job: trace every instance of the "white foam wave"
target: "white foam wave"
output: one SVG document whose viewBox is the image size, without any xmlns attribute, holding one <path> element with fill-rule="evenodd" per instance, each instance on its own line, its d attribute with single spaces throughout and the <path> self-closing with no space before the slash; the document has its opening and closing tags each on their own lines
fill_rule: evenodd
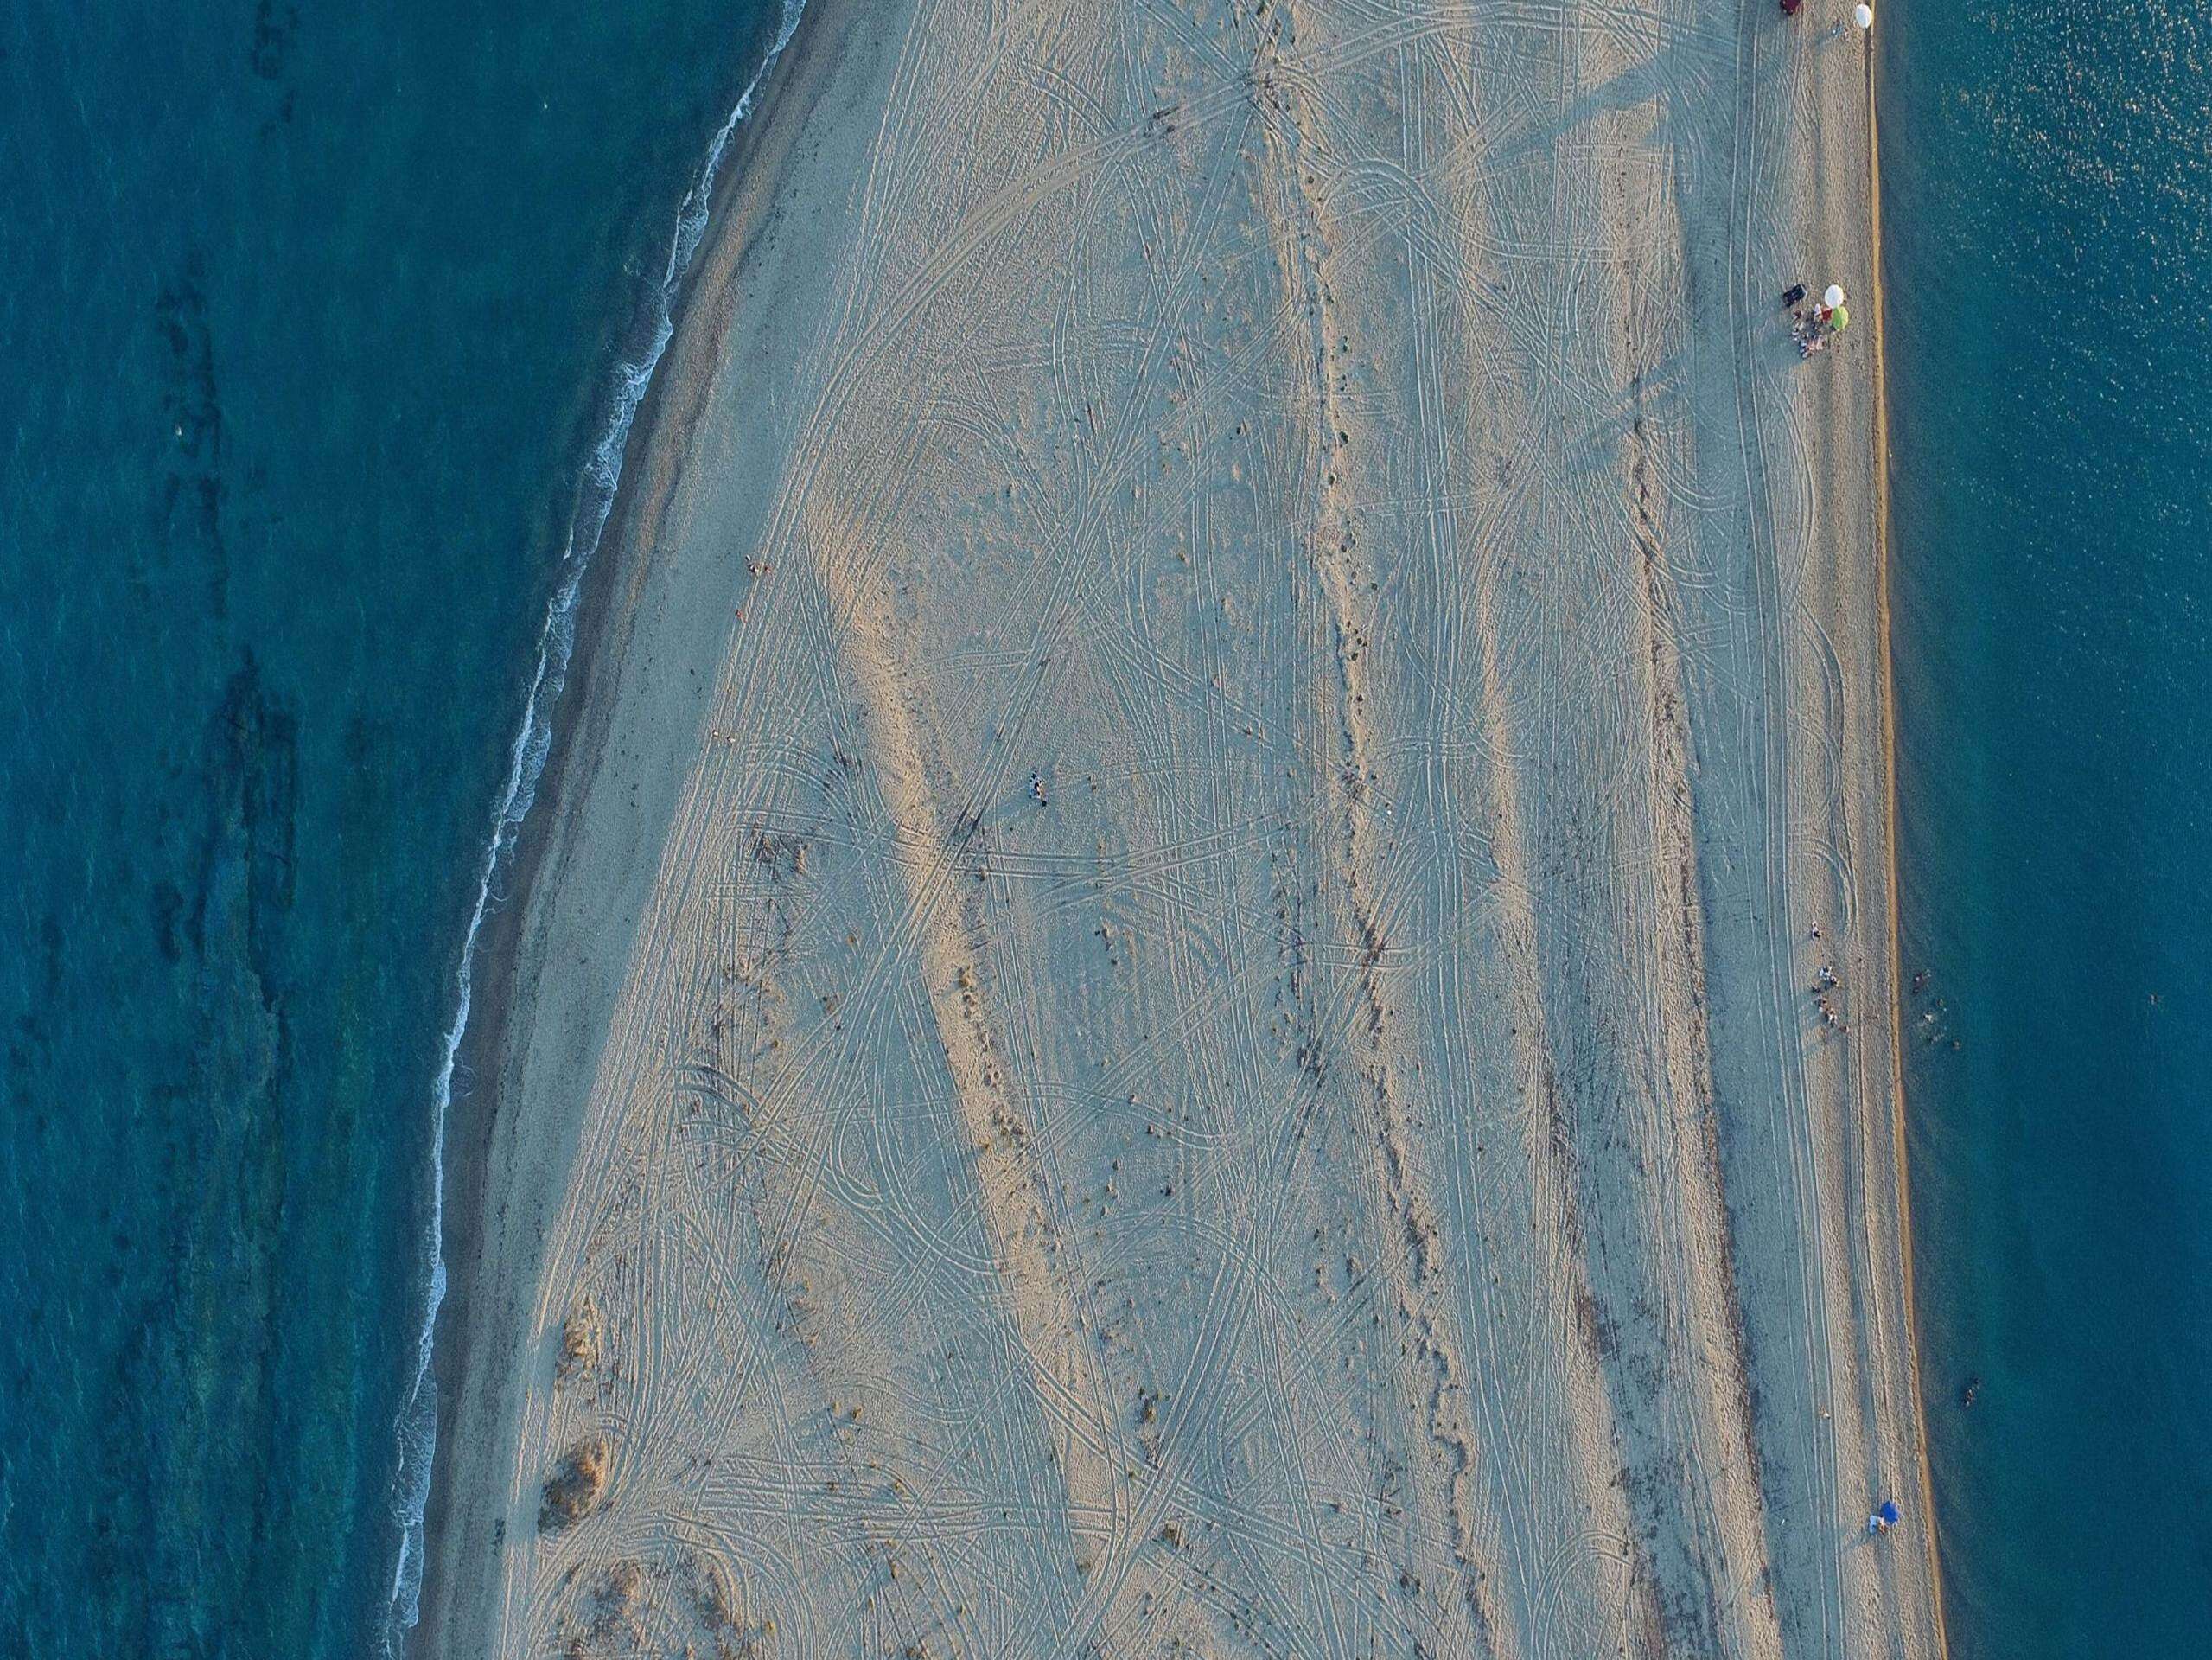
<svg viewBox="0 0 2212 1660">
<path fill-rule="evenodd" d="M 715 137 L 679 209 L 660 283 L 647 301 L 649 342 L 642 351 L 618 363 L 612 377 L 609 418 L 587 461 L 555 593 L 548 605 L 532 678 L 481 867 L 477 891 L 456 973 L 456 999 L 433 1090 L 424 1296 L 413 1379 L 396 1425 L 400 1451 L 392 1502 L 400 1535 L 382 1646 L 389 1660 L 397 1660 L 419 1618 L 426 1511 L 437 1437 L 437 1391 L 431 1367 L 436 1323 L 449 1283 L 443 1250 L 444 1140 L 458 1057 L 470 1015 L 476 947 L 484 922 L 503 897 L 499 885 L 532 805 L 553 741 L 552 717 L 564 687 L 574 647 L 576 608 L 584 575 L 599 545 L 615 499 L 631 426 L 673 331 L 674 308 L 686 272 L 707 229 L 715 186 L 730 138 L 755 106 L 766 79 L 798 28 L 806 0 L 784 0 L 777 35 L 761 65 Z"/>
</svg>

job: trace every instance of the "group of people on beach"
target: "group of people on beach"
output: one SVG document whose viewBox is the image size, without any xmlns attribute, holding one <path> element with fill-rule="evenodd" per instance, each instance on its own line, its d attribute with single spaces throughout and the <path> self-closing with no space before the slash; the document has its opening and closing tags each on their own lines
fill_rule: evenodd
<svg viewBox="0 0 2212 1660">
<path fill-rule="evenodd" d="M 1833 999 L 1839 988 L 1839 978 L 1831 962 L 1823 962 L 1817 970 L 1816 982 L 1812 990 L 1815 1008 L 1826 1027 L 1846 1032 L 1850 1031 L 1835 1006 Z M 1817 923 L 1811 928 L 1811 938 L 1816 943 L 1824 938 L 1821 927 Z"/>
<path fill-rule="evenodd" d="M 1851 19 L 1863 32 L 1870 29 L 1872 22 L 1872 13 L 1871 4 L 1860 3 L 1853 7 Z M 1802 0 L 1780 0 L 1780 9 L 1783 15 L 1794 17 L 1801 10 Z M 1839 20 L 1832 30 L 1830 35 L 1839 34 L 1844 25 Z"/>
<path fill-rule="evenodd" d="M 1802 284 L 1794 285 L 1782 295 L 1782 308 L 1792 312 L 1794 336 L 1804 358 L 1826 350 L 1848 325 L 1849 318 L 1840 288 L 1831 285 L 1821 301 L 1809 307 L 1803 306 L 1807 291 Z M 1862 3 L 1853 6 L 1850 19 L 1863 33 L 1870 29 L 1873 20 L 1871 4 Z M 1780 10 L 1785 16 L 1794 17 L 1801 9 L 1803 0 L 1780 0 Z M 1841 32 L 1845 24 L 1839 19 L 1830 35 Z"/>
<path fill-rule="evenodd" d="M 1849 315 L 1841 287 L 1831 284 L 1820 300 L 1806 305 L 1807 290 L 1801 283 L 1793 285 L 1782 295 L 1782 308 L 1790 312 L 1793 321 L 1793 335 L 1803 357 L 1826 350 L 1833 340 L 1849 325 Z"/>
</svg>

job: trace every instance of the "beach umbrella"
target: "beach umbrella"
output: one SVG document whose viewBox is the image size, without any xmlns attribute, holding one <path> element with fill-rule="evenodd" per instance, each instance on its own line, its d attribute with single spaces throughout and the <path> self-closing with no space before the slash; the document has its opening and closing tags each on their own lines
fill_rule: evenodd
<svg viewBox="0 0 2212 1660">
<path fill-rule="evenodd" d="M 1840 306 L 1844 303 L 1845 297 L 1845 290 L 1839 284 L 1831 284 L 1826 290 L 1823 296 L 1823 303 L 1832 309 Z"/>
<path fill-rule="evenodd" d="M 1870 29 L 1873 20 L 1873 13 L 1871 5 L 1860 3 L 1854 8 L 1853 17 L 1856 25 L 1863 31 Z"/>
<path fill-rule="evenodd" d="M 1881 1519 L 1886 1525 L 1896 1526 L 1901 1519 L 1901 1513 L 1894 1501 L 1885 1501 L 1882 1505 L 1878 1513 Z"/>
<path fill-rule="evenodd" d="M 1831 332 L 1839 332 L 1848 327 L 1849 316 L 1847 307 L 1837 306 L 1833 310 L 1829 322 Z"/>
</svg>

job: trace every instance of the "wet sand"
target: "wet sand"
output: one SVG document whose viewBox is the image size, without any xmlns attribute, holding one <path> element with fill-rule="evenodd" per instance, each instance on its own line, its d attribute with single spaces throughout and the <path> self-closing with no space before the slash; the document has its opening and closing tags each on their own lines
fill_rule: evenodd
<svg viewBox="0 0 2212 1660">
<path fill-rule="evenodd" d="M 475 1141 L 456 1152 L 455 1283 L 424 1646 L 431 1654 L 1937 1655 L 1900 1197 L 1874 322 L 1801 364 L 1775 297 L 1793 280 L 1873 296 L 1865 48 L 1756 5 L 1004 11 L 912 0 L 870 10 L 817 0 L 745 152 L 626 474 L 625 498 L 487 1036 Z M 1870 1542 L 1864 1516 L 1889 1497 L 1909 1525 Z"/>
</svg>

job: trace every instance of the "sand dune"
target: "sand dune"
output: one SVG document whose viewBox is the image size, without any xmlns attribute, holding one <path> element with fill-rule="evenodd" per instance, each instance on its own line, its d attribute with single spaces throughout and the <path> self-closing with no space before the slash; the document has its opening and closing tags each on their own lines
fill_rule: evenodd
<svg viewBox="0 0 2212 1660">
<path fill-rule="evenodd" d="M 1788 280 L 1869 282 L 1866 87 L 1861 48 L 1739 3 L 1049 6 L 817 1 L 672 354 L 627 519 L 629 540 L 522 921 L 481 1172 L 426 1637 L 432 1652 L 830 1656 L 1935 1656 L 1941 1644 L 1925 1536 L 1862 1536 L 1873 1503 L 1923 1506 L 1894 1147 L 1893 998 L 1871 330 L 1801 365 L 1774 301 Z"/>
</svg>

